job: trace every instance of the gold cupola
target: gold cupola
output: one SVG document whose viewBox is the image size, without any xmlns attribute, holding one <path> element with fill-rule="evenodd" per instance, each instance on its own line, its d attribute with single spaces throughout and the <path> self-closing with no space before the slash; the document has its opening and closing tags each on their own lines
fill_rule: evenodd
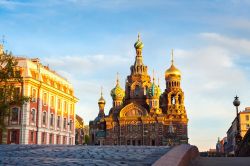
<svg viewBox="0 0 250 166">
<path fill-rule="evenodd" d="M 135 49 L 141 49 L 145 46 L 144 45 L 141 40 L 140 38 L 140 34 L 138 34 L 138 38 L 135 44 L 134 45 Z"/>
<path fill-rule="evenodd" d="M 114 107 L 118 107 L 118 106 L 122 105 L 124 96 L 125 96 L 125 92 L 121 87 L 119 83 L 119 79 L 118 74 L 117 72 L 117 77 L 116 84 L 115 88 L 112 89 L 110 95 L 111 93 L 111 96 L 113 100 L 113 105 Z"/>
<path fill-rule="evenodd" d="M 99 100 L 98 99 L 98 103 L 99 105 L 104 104 L 104 106 L 106 102 L 104 98 L 103 97 L 102 86 L 101 88 L 101 96 Z"/>
<path fill-rule="evenodd" d="M 172 57 L 171 64 L 170 68 L 165 71 L 165 79 L 172 78 L 170 77 L 175 77 L 180 79 L 181 78 L 181 74 L 180 70 L 175 67 L 174 65 L 173 54 L 173 49 L 172 52 Z"/>
<path fill-rule="evenodd" d="M 110 94 L 111 94 L 112 99 L 115 100 L 123 100 L 124 96 L 125 96 L 125 92 L 121 87 L 119 81 L 118 73 L 117 72 L 117 77 L 116 84 L 115 88 L 112 89 Z"/>
</svg>

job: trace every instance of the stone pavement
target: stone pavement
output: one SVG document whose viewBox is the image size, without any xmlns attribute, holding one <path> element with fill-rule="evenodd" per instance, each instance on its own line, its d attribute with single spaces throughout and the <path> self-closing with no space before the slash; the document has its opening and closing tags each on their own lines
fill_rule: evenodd
<svg viewBox="0 0 250 166">
<path fill-rule="evenodd" d="M 150 165 L 152 164 L 163 155 L 171 149 L 167 147 L 160 147 L 138 146 L 74 146 L 52 145 L 0 145 L 0 165 L 16 165 L 20 166 L 33 165 L 68 165 L 72 166 L 76 165 L 97 166 L 139 166 Z"/>
<path fill-rule="evenodd" d="M 192 162 L 190 165 L 191 166 L 250 166 L 250 157 L 199 157 L 193 161 Z"/>
</svg>

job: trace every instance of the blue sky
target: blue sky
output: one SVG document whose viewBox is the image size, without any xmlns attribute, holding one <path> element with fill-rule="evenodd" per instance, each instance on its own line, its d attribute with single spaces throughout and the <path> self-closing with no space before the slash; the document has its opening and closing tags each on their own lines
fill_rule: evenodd
<svg viewBox="0 0 250 166">
<path fill-rule="evenodd" d="M 122 86 L 124 87 L 125 78 L 130 72 L 129 68 L 134 62 L 135 52 L 133 45 L 137 38 L 138 31 L 140 32 L 144 47 L 143 52 L 144 62 L 149 68 L 150 75 L 154 69 L 159 77 L 162 92 L 165 88 L 164 73 L 170 63 L 170 50 L 174 48 L 176 65 L 182 72 L 182 87 L 185 93 L 185 103 L 189 119 L 189 131 L 190 143 L 198 146 L 200 150 L 206 150 L 214 147 L 218 137 L 224 137 L 229 126 L 235 114 L 235 110 L 232 104 L 233 97 L 238 94 L 242 103 L 241 110 L 250 105 L 250 90 L 249 86 L 250 76 L 250 9 L 250 1 L 244 0 L 181 0 L 177 1 L 173 0 L 164 1 L 156 0 L 152 1 L 138 0 L 131 1 L 127 0 L 38 0 L 34 1 L 8 0 L 0 0 L 0 35 L 5 35 L 6 41 L 5 48 L 12 51 L 15 55 L 31 57 L 39 57 L 45 65 L 49 64 L 51 68 L 67 78 L 74 86 L 76 95 L 80 100 L 77 106 L 77 113 L 83 116 L 86 124 L 96 116 L 98 112 L 97 101 L 100 95 L 100 87 L 104 86 L 104 96 L 107 102 L 105 111 L 107 114 L 112 104 L 110 90 L 114 87 L 116 73 L 119 72 Z"/>
</svg>

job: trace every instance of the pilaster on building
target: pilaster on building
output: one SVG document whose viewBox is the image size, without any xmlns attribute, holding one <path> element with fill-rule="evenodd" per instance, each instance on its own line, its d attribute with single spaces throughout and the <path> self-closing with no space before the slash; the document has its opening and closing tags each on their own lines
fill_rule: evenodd
<svg viewBox="0 0 250 166">
<path fill-rule="evenodd" d="M 16 83 L 16 88 L 19 88 L 20 95 L 30 97 L 30 100 L 22 105 L 11 107 L 11 116 L 6 119 L 6 131 L 1 134 L 3 144 L 68 144 L 75 145 L 75 134 L 74 136 L 75 129 L 74 125 L 75 121 L 75 105 L 78 100 L 74 95 L 74 90 L 72 85 L 65 79 L 47 66 L 43 66 L 38 59 L 31 59 L 19 57 L 15 57 L 21 70 L 21 75 L 23 78 L 23 84 Z M 60 107 L 57 105 L 60 104 Z"/>
</svg>

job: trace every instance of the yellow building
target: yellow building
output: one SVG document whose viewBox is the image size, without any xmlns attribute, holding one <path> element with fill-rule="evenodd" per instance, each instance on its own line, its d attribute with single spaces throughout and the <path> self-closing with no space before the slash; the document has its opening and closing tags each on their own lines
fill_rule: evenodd
<svg viewBox="0 0 250 166">
<path fill-rule="evenodd" d="M 227 143 L 225 149 L 226 149 L 226 153 L 234 154 L 235 146 L 235 135 L 237 132 L 237 122 L 236 118 L 235 118 L 228 130 L 227 133 Z M 250 127 L 250 107 L 246 107 L 244 111 L 239 112 L 240 131 L 241 136 L 243 139 L 247 131 Z"/>
<path fill-rule="evenodd" d="M 240 129 L 242 138 L 244 137 L 247 131 L 250 127 L 250 107 L 246 107 L 245 110 L 239 113 L 240 125 Z"/>
<path fill-rule="evenodd" d="M 6 132 L 2 133 L 2 142 L 9 144 L 75 144 L 75 105 L 78 99 L 74 95 L 74 91 L 72 85 L 65 79 L 47 66 L 43 66 L 38 59 L 31 59 L 20 57 L 15 57 L 21 70 L 21 75 L 23 78 L 23 83 L 15 86 L 19 93 L 25 96 L 29 96 L 31 99 L 30 101 L 21 106 L 12 106 L 11 111 L 11 116 L 6 121 L 7 128 Z"/>
</svg>

